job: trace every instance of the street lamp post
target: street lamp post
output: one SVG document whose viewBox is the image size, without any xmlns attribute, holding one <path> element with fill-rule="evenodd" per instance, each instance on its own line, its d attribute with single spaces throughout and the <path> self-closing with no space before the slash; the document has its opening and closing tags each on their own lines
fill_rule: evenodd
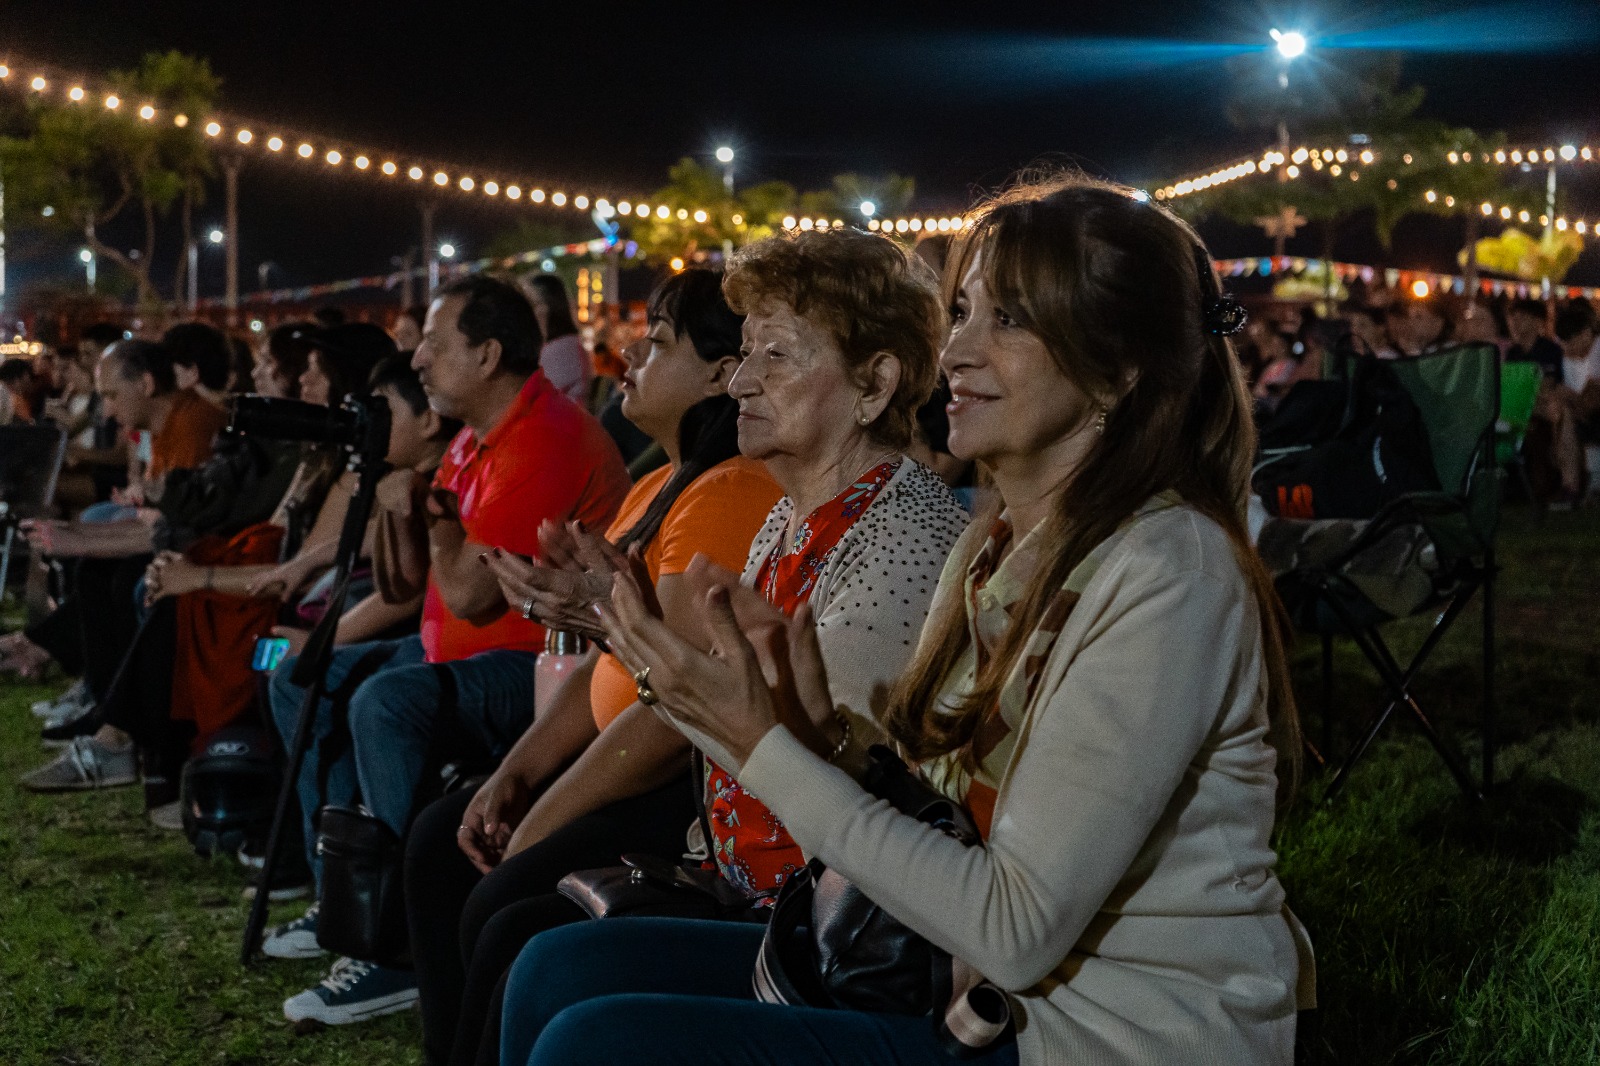
<svg viewBox="0 0 1600 1066">
<path fill-rule="evenodd" d="M 436 246 L 433 239 L 433 227 L 436 204 L 430 200 L 419 204 L 422 216 L 422 249 L 426 258 L 428 293 L 429 298 L 439 283 L 439 264 Z"/>
<path fill-rule="evenodd" d="M 1275 28 L 1269 32 L 1280 61 L 1278 84 L 1283 96 L 1283 108 L 1288 108 L 1289 68 L 1293 61 L 1305 53 L 1307 46 L 1306 36 L 1298 31 L 1281 31 Z M 1280 112 L 1277 128 L 1280 163 L 1277 172 L 1277 182 L 1286 183 L 1289 179 L 1288 168 L 1282 161 L 1287 160 L 1290 152 L 1289 135 L 1285 110 Z M 1278 230 L 1274 236 L 1274 258 L 1281 258 L 1285 253 L 1287 234 L 1293 231 L 1285 229 Z"/>
<path fill-rule="evenodd" d="M 79 257 L 85 268 L 87 290 L 91 293 L 95 292 L 96 284 L 97 269 L 96 256 L 90 248 L 82 248 L 79 253 Z"/>
<path fill-rule="evenodd" d="M 724 166 L 723 177 L 725 192 L 731 197 L 734 193 L 734 170 L 733 165 L 735 158 L 735 150 L 726 144 L 717 148 L 715 152 L 715 159 Z"/>
<path fill-rule="evenodd" d="M 239 242 L 238 237 L 238 180 L 240 161 L 235 155 L 224 158 L 223 165 L 225 181 L 225 223 L 226 227 L 225 258 L 225 303 L 228 325 L 238 325 L 236 312 L 239 296 L 238 271 Z"/>
</svg>

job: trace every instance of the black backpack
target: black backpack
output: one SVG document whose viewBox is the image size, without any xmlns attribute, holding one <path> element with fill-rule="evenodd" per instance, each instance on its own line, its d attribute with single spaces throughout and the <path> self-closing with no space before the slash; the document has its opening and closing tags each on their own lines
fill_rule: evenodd
<svg viewBox="0 0 1600 1066">
<path fill-rule="evenodd" d="M 1346 385 L 1343 414 L 1331 436 L 1261 453 L 1251 484 L 1269 514 L 1290 519 L 1369 519 L 1395 498 L 1414 492 L 1440 489 L 1423 415 L 1390 364 L 1373 358 L 1356 358 Z M 1317 416 L 1302 420 L 1301 426 L 1324 430 L 1328 426 L 1329 382 L 1314 382 Z M 1282 426 L 1263 426 L 1263 438 L 1286 444 Z"/>
</svg>

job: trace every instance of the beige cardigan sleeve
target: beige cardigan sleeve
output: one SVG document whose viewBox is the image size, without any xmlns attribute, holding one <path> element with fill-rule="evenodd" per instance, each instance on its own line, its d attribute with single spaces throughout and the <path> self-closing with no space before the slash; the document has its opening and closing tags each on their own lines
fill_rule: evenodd
<svg viewBox="0 0 1600 1066">
<path fill-rule="evenodd" d="M 1046 682 L 1059 681 L 1037 696 L 1001 789 L 987 848 L 967 848 L 870 796 L 850 777 L 817 758 L 780 726 L 764 736 L 739 775 L 741 782 L 777 813 L 803 848 L 844 874 L 896 917 L 1009 991 L 1027 990 L 1059 966 L 1140 854 L 1237 684 L 1230 651 L 1255 618 L 1241 574 L 1231 580 L 1197 569 L 1163 568 L 1160 556 L 1145 553 L 1134 567 L 1122 552 L 1121 566 L 1113 556 L 1077 610 L 1092 612 L 1070 649 L 1057 645 L 1056 654 L 1070 655 L 1070 665 L 1046 664 Z"/>
</svg>

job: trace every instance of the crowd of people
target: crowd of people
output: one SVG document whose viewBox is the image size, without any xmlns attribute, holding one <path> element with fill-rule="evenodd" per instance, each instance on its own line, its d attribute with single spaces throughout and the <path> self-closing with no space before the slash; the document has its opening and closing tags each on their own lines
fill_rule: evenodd
<svg viewBox="0 0 1600 1066">
<path fill-rule="evenodd" d="M 1433 292 L 1420 296 L 1386 288 L 1355 291 L 1334 319 L 1324 320 L 1310 308 L 1283 306 L 1250 322 L 1238 348 L 1255 396 L 1264 408 L 1271 409 L 1298 381 L 1321 379 L 1341 341 L 1352 355 L 1388 360 L 1413 359 L 1451 344 L 1482 343 L 1497 347 L 1502 362 L 1531 364 L 1538 368 L 1538 386 L 1526 425 L 1502 427 L 1511 433 L 1526 433 L 1521 451 L 1530 493 L 1539 504 L 1560 508 L 1600 503 L 1600 321 L 1593 303 L 1579 296 L 1556 302 L 1505 295 L 1481 302 Z"/>
<path fill-rule="evenodd" d="M 327 978 L 282 1004 L 287 1018 L 348 1025 L 420 1004 L 429 1063 L 953 1062 L 952 1031 L 977 1062 L 1292 1062 L 1297 1012 L 1313 1002 L 1311 947 L 1272 871 L 1274 815 L 1292 788 L 1301 748 L 1278 604 L 1245 522 L 1257 416 L 1343 344 L 1376 359 L 1412 358 L 1451 338 L 1491 340 L 1545 374 L 1536 415 L 1559 498 L 1578 499 L 1594 481 L 1599 377 L 1594 310 L 1586 304 L 1447 307 L 1437 298 L 1385 305 L 1369 293 L 1333 321 L 1260 314 L 1245 329 L 1193 229 L 1129 189 L 1071 175 L 1020 184 L 979 207 L 961 238 L 908 253 L 886 236 L 840 230 L 779 235 L 738 250 L 722 273 L 691 267 L 660 282 L 608 398 L 556 278 L 465 277 L 394 328 L 311 321 L 278 326 L 247 347 L 198 322 L 146 339 L 95 326 L 75 349 L 0 365 L 9 419 L 58 421 L 72 437 L 61 518 L 25 521 L 31 580 L 50 585 L 49 610 L 0 641 L 0 668 L 34 678 L 57 666 L 74 684 L 35 709 L 57 754 L 20 781 L 39 793 L 142 786 L 153 823 L 184 829 L 183 773 L 216 737 L 252 727 L 287 749 L 308 696 L 295 671 L 308 634 L 330 610 L 339 536 L 357 489 L 344 449 L 228 431 L 228 397 L 241 393 L 331 408 L 358 399 L 388 408 L 388 453 L 295 784 L 297 839 L 245 891 L 311 904 L 260 942 L 269 958 L 324 958 L 353 902 L 325 837 L 332 818 L 363 820 L 390 848 L 406 919 L 379 951 L 331 959 Z M 1009 1005 L 1010 1026 L 976 1027 L 934 1002 L 933 1017 L 766 994 L 754 983 L 781 897 L 820 862 L 956 963 L 951 1011 L 984 986 Z M 972 823 L 974 840 L 920 820 L 875 792 L 885 746 Z M 621 917 L 585 874 L 620 866 L 624 887 L 660 897 Z M 289 654 L 266 675 L 252 661 L 261 638 L 284 640 Z M 259 831 L 239 849 L 246 867 L 263 865 Z"/>
</svg>

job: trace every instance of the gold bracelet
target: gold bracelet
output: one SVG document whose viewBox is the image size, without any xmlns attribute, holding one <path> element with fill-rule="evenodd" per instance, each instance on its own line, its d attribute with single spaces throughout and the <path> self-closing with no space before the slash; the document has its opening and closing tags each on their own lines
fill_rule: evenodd
<svg viewBox="0 0 1600 1066">
<path fill-rule="evenodd" d="M 832 749 L 827 755 L 825 761 L 831 764 L 835 762 L 848 746 L 852 733 L 852 726 L 850 721 L 840 709 L 834 708 L 833 719 L 839 723 L 841 730 L 840 738 Z"/>
</svg>

